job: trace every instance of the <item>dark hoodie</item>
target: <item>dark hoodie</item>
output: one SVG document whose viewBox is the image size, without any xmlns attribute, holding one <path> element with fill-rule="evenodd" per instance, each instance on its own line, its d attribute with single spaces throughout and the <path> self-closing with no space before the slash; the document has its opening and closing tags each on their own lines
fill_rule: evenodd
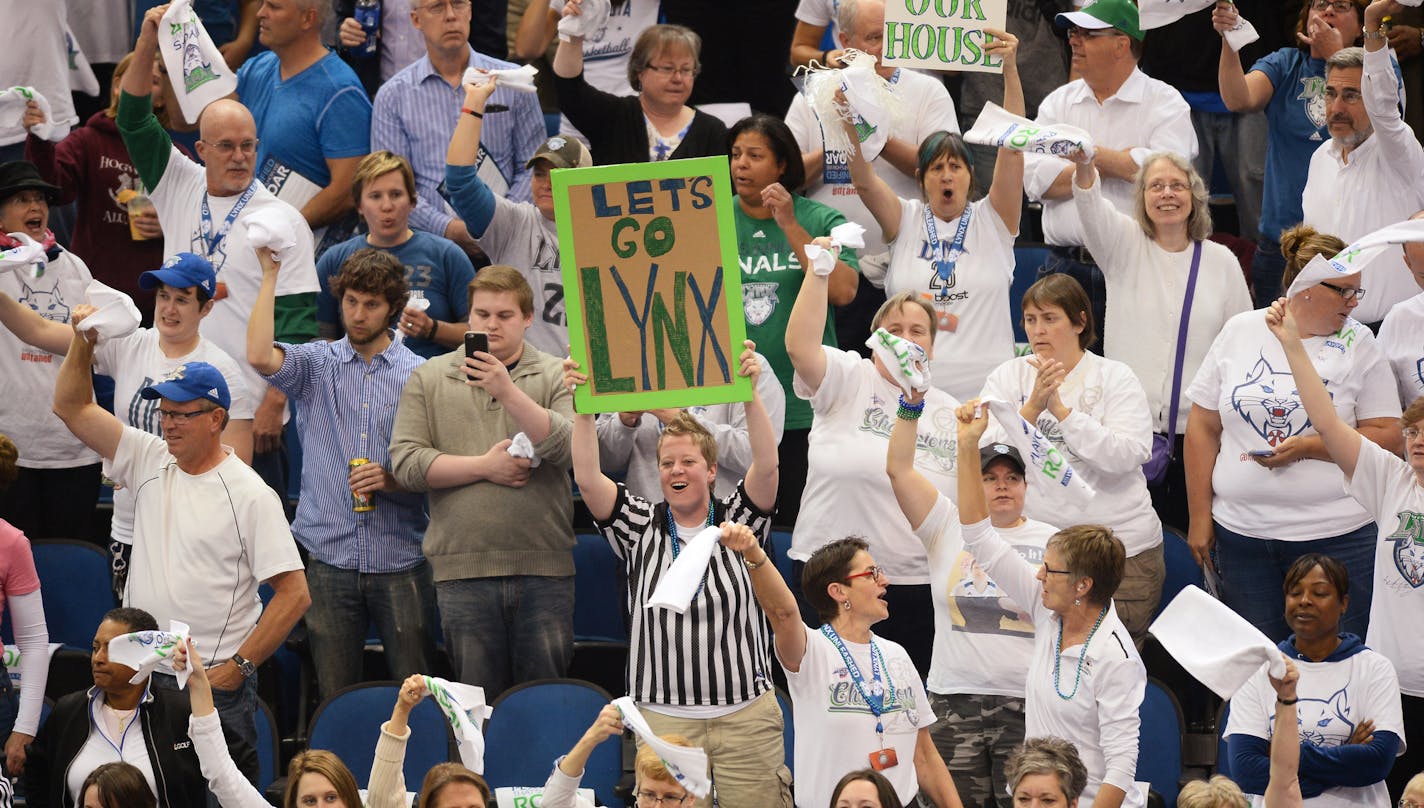
<svg viewBox="0 0 1424 808">
<path fill-rule="evenodd" d="M 1319 747 L 1307 741 L 1300 742 L 1299 779 L 1302 797 L 1308 800 L 1333 787 L 1366 787 L 1382 781 L 1389 775 L 1401 743 L 1399 736 L 1389 731 L 1376 729 L 1369 744 L 1349 744 L 1333 747 Z M 1231 777 L 1248 794 L 1264 794 L 1270 775 L 1270 741 L 1252 735 L 1234 734 L 1227 738 Z M 1348 659 L 1368 648 L 1357 635 L 1341 632 L 1339 646 L 1322 662 L 1333 663 Z M 1292 636 L 1278 645 L 1279 649 L 1291 659 L 1312 662 L 1297 650 Z"/>
</svg>

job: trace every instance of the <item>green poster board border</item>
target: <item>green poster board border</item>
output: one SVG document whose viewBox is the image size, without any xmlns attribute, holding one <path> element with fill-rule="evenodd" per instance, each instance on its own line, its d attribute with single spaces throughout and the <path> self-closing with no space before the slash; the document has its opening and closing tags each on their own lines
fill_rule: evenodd
<svg viewBox="0 0 1424 808">
<path fill-rule="evenodd" d="M 724 269 L 722 300 L 730 329 L 725 346 L 732 384 L 669 390 L 594 395 L 589 384 L 578 385 L 574 395 L 575 410 L 580 413 L 635 411 L 750 401 L 753 395 L 752 382 L 737 372 L 746 332 L 735 224 L 730 206 L 737 203 L 731 189 L 728 160 L 724 157 L 705 157 L 648 163 L 626 164 L 555 170 L 551 173 L 571 356 L 586 373 L 591 366 L 583 311 L 581 283 L 570 202 L 571 187 L 649 180 L 711 176 L 720 260 Z"/>
</svg>

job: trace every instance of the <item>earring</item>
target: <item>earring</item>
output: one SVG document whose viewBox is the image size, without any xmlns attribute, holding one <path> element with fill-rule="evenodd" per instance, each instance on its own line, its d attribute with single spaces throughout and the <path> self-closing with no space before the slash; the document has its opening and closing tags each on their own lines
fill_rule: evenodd
<svg viewBox="0 0 1424 808">
<path fill-rule="evenodd" d="M 1310 296 L 1307 294 L 1305 295 L 1304 296 L 1304 300 L 1308 302 L 1310 300 Z"/>
<path fill-rule="evenodd" d="M 1082 602 L 1080 598 L 1075 598 L 1074 603 L 1075 606 L 1081 606 Z"/>
<path fill-rule="evenodd" d="M 847 600 L 842 602 L 842 608 L 848 611 L 851 607 L 849 600 Z"/>
</svg>

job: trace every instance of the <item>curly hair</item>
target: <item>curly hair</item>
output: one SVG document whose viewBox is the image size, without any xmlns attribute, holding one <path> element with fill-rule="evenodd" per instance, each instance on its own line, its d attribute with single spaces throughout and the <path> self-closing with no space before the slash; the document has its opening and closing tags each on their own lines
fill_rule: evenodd
<svg viewBox="0 0 1424 808">
<path fill-rule="evenodd" d="M 408 304 L 409 288 L 403 265 L 389 252 L 373 248 L 364 248 L 355 252 L 343 263 L 339 272 L 330 282 L 331 294 L 338 300 L 338 306 L 348 290 L 383 297 L 390 306 L 389 324 L 393 324 Z"/>
</svg>

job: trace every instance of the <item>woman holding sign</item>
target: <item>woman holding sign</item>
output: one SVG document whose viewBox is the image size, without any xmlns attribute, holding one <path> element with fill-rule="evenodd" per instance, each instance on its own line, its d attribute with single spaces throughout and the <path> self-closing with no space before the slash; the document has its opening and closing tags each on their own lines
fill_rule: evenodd
<svg viewBox="0 0 1424 808">
<path fill-rule="evenodd" d="M 1013 243 L 1018 231 L 1022 200 L 1023 152 L 1001 146 L 988 194 L 979 200 L 969 151 L 960 135 L 941 130 L 920 143 L 916 176 L 922 193 L 920 199 L 900 199 L 862 156 L 857 133 L 847 119 L 850 177 L 861 199 L 876 220 L 890 249 L 890 260 L 882 284 L 889 295 L 913 291 L 934 305 L 937 322 L 935 345 L 938 360 L 932 364 L 933 384 L 962 400 L 977 394 L 990 370 L 1015 354 L 1008 294 L 1015 264 Z M 1015 115 L 1024 115 L 1023 93 L 1016 62 L 1017 38 L 1001 30 L 985 29 L 993 38 L 984 49 L 1003 60 L 1004 108 Z"/>
<path fill-rule="evenodd" d="M 1116 594 L 1117 615 L 1140 643 L 1158 605 L 1165 573 L 1161 523 L 1153 509 L 1141 465 L 1149 459 L 1152 443 L 1152 423 L 1143 386 L 1127 365 L 1086 351 L 1095 338 L 1090 301 L 1079 282 L 1064 274 L 1046 275 L 1026 290 L 1022 300 L 1023 324 L 1033 354 L 1007 361 L 991 372 L 984 386 L 983 397 L 1018 405 L 1021 417 L 1038 428 L 1097 495 L 1089 501 L 1058 495 L 1063 489 L 1031 482 L 1024 512 L 1028 517 L 1063 524 L 1090 522 L 1109 526 L 1127 550 L 1126 567 Z M 1018 424 L 998 424 L 1000 429 L 1018 429 Z M 1031 467 L 1030 480 L 1039 473 Z"/>
</svg>

